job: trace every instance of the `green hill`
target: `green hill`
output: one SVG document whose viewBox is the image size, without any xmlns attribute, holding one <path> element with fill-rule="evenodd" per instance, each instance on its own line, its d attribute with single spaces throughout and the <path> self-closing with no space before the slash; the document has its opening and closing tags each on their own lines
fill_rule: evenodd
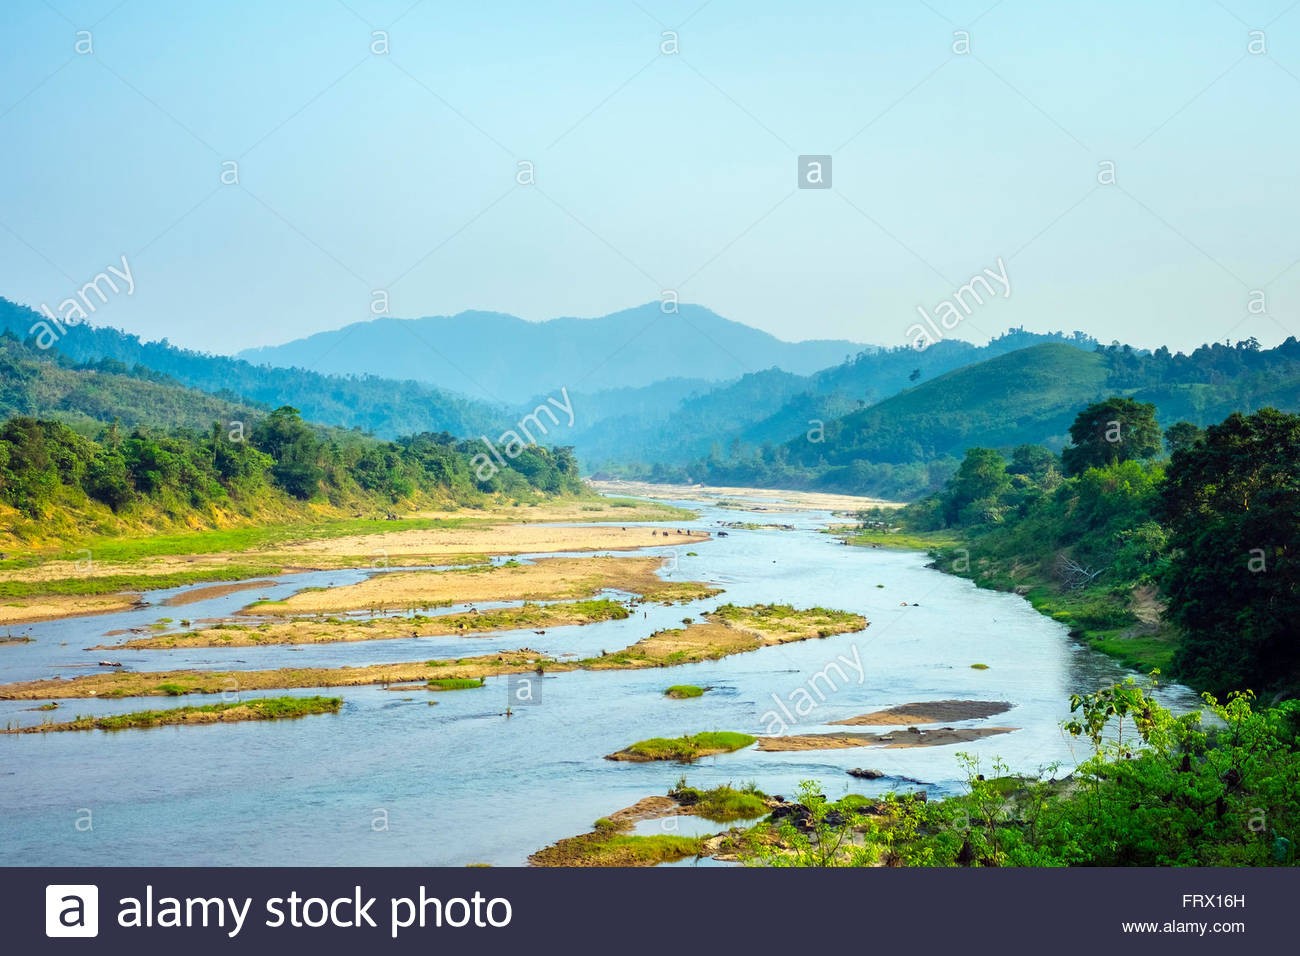
<svg viewBox="0 0 1300 956">
<path fill-rule="evenodd" d="M 1219 421 L 1235 411 L 1248 413 L 1270 405 L 1285 411 L 1300 410 L 1300 342 L 1291 337 L 1274 349 L 1261 349 L 1256 341 L 1202 346 L 1189 355 L 1162 348 L 1146 354 L 1121 345 L 1090 351 L 1059 342 L 1042 343 L 951 371 L 863 409 L 824 422 L 787 420 L 787 426 L 802 426 L 803 433 L 780 444 L 747 445 L 737 441 L 726 458 L 717 453 L 679 469 L 660 468 L 650 473 L 655 479 L 775 487 L 812 488 L 908 499 L 942 486 L 968 447 L 984 446 L 1008 450 L 1020 444 L 1040 444 L 1059 451 L 1075 414 L 1090 402 L 1112 394 L 1154 404 L 1163 425 L 1185 420 L 1201 426 Z"/>
<path fill-rule="evenodd" d="M 184 386 L 167 376 L 138 366 L 132 370 L 117 360 L 106 359 L 91 363 L 75 363 L 55 351 L 42 351 L 25 345 L 9 332 L 0 334 L 0 419 L 22 415 L 63 422 L 84 434 L 94 434 L 102 425 L 117 421 L 128 430 L 137 426 L 207 428 L 214 422 L 251 421 L 264 415 L 267 409 L 225 399 Z"/>
<path fill-rule="evenodd" d="M 910 347 L 864 350 L 841 363 L 809 375 L 797 375 L 774 368 L 745 375 L 736 380 L 685 397 L 674 404 L 658 404 L 637 415 L 612 416 L 580 428 L 572 440 L 579 455 L 588 466 L 601 469 L 633 462 L 680 466 L 708 454 L 719 458 L 725 449 L 733 453 L 736 445 L 778 444 L 805 433 L 811 420 L 828 422 L 894 395 L 919 381 L 929 381 L 945 373 L 1044 342 L 1058 342 L 1090 353 L 1098 343 L 1081 332 L 1040 334 L 1014 329 L 980 347 L 958 340 L 944 340 L 920 352 Z"/>
<path fill-rule="evenodd" d="M 371 376 L 351 377 L 328 375 L 302 369 L 271 368 L 224 356 L 206 354 L 178 348 L 165 341 L 144 343 L 136 336 L 111 328 L 82 325 L 68 328 L 53 350 L 78 363 L 93 363 L 107 358 L 131 368 L 138 365 L 163 374 L 188 387 L 203 390 L 236 403 L 250 403 L 272 408 L 287 404 L 299 408 L 308 421 L 351 429 L 356 427 L 388 439 L 423 432 L 448 432 L 459 437 L 498 433 L 518 416 L 491 405 L 467 399 L 431 385 Z M 32 310 L 0 297 L 0 331 L 8 331 L 25 341 L 31 337 L 31 328 L 43 318 Z"/>
<path fill-rule="evenodd" d="M 877 463 L 901 463 L 959 455 L 970 445 L 1005 446 L 1031 441 L 1059 448 L 1079 407 L 1104 393 L 1107 371 L 1101 356 L 1059 343 L 1045 343 L 954 371 L 825 425 L 825 441 L 819 444 L 800 437 L 787 443 L 792 460 L 807 464 L 842 465 L 862 458 Z"/>
</svg>

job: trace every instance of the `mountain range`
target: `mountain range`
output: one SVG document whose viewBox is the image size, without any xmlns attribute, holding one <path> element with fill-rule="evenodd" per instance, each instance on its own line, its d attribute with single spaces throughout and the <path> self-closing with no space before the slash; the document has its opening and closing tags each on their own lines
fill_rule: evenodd
<svg viewBox="0 0 1300 956">
<path fill-rule="evenodd" d="M 1252 341 L 1204 346 L 1188 355 L 1101 345 L 1084 333 L 1034 333 L 1015 328 L 980 347 L 949 338 L 924 349 L 859 347 L 847 342 L 785 343 L 693 306 L 660 325 L 646 306 L 600 320 L 553 320 L 536 340 L 548 355 L 593 355 L 613 327 L 652 323 L 639 338 L 652 345 L 692 321 L 754 347 L 755 362 L 776 356 L 790 367 L 772 365 L 721 378 L 701 354 L 675 369 L 662 355 L 685 355 L 677 343 L 668 349 L 626 347 L 642 379 L 653 375 L 650 352 L 660 356 L 663 376 L 637 385 L 632 379 L 603 388 L 570 386 L 549 366 L 506 346 L 475 367 L 501 377 L 514 372 L 510 401 L 492 402 L 459 393 L 449 382 L 386 378 L 366 372 L 366 349 L 403 332 L 399 320 L 381 319 L 332 334 L 335 373 L 252 363 L 248 359 L 194 352 L 106 327 L 68 327 L 53 347 L 42 350 L 30 332 L 40 315 L 0 298 L 0 414 L 58 418 L 89 435 L 115 419 L 125 426 L 206 428 L 213 420 L 254 417 L 290 404 L 316 425 L 356 430 L 387 438 L 432 431 L 470 439 L 501 434 L 563 391 L 574 418 L 549 423 L 538 443 L 573 446 L 587 473 L 719 484 L 817 488 L 908 499 L 941 485 L 968 447 L 983 445 L 1005 449 L 1029 442 L 1059 449 L 1079 408 L 1114 393 L 1155 404 L 1162 424 L 1185 420 L 1201 425 L 1269 404 L 1284 410 L 1300 410 L 1300 345 L 1293 338 L 1270 350 Z M 497 316 L 484 329 L 515 329 L 521 320 Z M 463 328 L 468 312 L 451 320 L 416 320 Z M 809 372 L 799 370 L 834 351 L 830 364 Z M 419 357 L 419 349 L 398 350 L 408 363 Z M 245 356 L 289 354 L 263 350 Z"/>
<path fill-rule="evenodd" d="M 498 405 L 520 403 L 538 395 L 555 395 L 562 387 L 573 393 L 646 386 L 671 378 L 718 382 L 772 367 L 806 375 L 864 350 L 863 344 L 841 340 L 786 342 L 764 332 L 722 317 L 702 306 L 682 303 L 666 314 L 657 301 L 597 318 L 558 318 L 535 322 L 500 313 L 469 311 L 455 315 L 407 319 L 380 317 L 275 346 L 241 351 L 237 357 L 254 363 L 340 375 L 371 375 L 430 384 Z"/>
</svg>

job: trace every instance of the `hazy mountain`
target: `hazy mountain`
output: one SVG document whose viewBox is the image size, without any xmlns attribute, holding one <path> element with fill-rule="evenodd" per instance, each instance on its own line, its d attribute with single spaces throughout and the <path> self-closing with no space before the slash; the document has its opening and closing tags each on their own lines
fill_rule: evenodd
<svg viewBox="0 0 1300 956">
<path fill-rule="evenodd" d="M 412 319 L 377 318 L 276 346 L 242 351 L 239 357 L 258 364 L 305 368 L 331 374 L 365 374 L 427 382 L 484 400 L 518 404 L 538 395 L 555 395 L 563 386 L 573 393 L 642 386 L 672 378 L 700 379 L 716 382 L 773 367 L 805 375 L 841 361 L 864 348 L 861 344 L 836 339 L 789 343 L 695 305 L 682 304 L 677 314 L 664 314 L 657 302 L 598 318 L 558 318 L 535 323 L 502 313 L 476 312 Z"/>
</svg>

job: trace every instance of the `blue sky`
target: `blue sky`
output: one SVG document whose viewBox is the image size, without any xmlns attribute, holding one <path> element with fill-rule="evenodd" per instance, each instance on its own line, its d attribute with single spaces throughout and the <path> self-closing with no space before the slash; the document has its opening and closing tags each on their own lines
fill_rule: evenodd
<svg viewBox="0 0 1300 956">
<path fill-rule="evenodd" d="M 524 3 L 297 2 L 178 5 L 150 0 L 7 0 L 0 21 L 0 295 L 33 305 L 60 300 L 126 254 L 138 287 L 102 307 L 93 321 L 219 353 L 279 342 L 368 317 L 372 289 L 386 289 L 398 317 L 496 309 L 531 319 L 600 315 L 658 298 L 663 289 L 786 339 L 829 337 L 903 345 L 919 305 L 929 310 L 1002 257 L 1013 292 L 977 308 L 952 334 L 977 342 L 1008 327 L 1083 329 L 1102 339 L 1179 348 L 1254 335 L 1269 345 L 1300 331 L 1300 200 L 1296 174 L 1300 108 L 1300 6 L 1289 0 L 1066 2 L 927 0 L 871 3 L 661 0 Z M 796 190 L 798 154 L 832 155 L 832 189 Z M 519 161 L 535 164 L 535 185 L 515 184 Z M 221 185 L 222 162 L 238 162 L 239 185 Z M 93 54 L 74 53 L 78 29 L 91 31 Z M 1115 163 L 1116 185 L 1097 183 L 1100 162 Z M 970 32 L 970 54 L 952 53 L 957 30 Z M 387 31 L 389 53 L 370 53 L 375 30 Z M 659 52 L 666 30 L 678 32 L 678 54 Z M 1247 310 L 1255 289 L 1264 291 L 1264 315 Z M 1250 53 L 1251 29 L 1263 30 L 1264 53 Z"/>
</svg>

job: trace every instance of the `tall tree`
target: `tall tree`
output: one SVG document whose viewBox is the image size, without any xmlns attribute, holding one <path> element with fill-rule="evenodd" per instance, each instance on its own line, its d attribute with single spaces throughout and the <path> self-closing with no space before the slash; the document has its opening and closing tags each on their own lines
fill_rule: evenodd
<svg viewBox="0 0 1300 956">
<path fill-rule="evenodd" d="M 1189 421 L 1179 421 L 1165 430 L 1164 435 L 1166 446 L 1171 456 L 1181 450 L 1189 448 L 1203 436 L 1202 429 Z"/>
<path fill-rule="evenodd" d="M 325 474 L 319 463 L 319 442 L 313 432 L 302 420 L 298 409 L 291 406 L 280 406 L 255 427 L 252 438 L 255 446 L 272 457 L 276 463 L 270 468 L 274 480 L 291 495 L 305 500 L 315 495 Z"/>
<path fill-rule="evenodd" d="M 1234 414 L 1218 425 L 1207 427 L 1203 441 L 1176 453 L 1167 472 L 1159 506 L 1174 550 L 1165 584 L 1169 605 L 1166 615 L 1184 634 L 1174 665 L 1181 675 L 1212 690 L 1294 688 L 1300 677 L 1300 466 L 1300 417 L 1265 408 L 1251 415 Z"/>
<path fill-rule="evenodd" d="M 1006 461 L 998 451 L 992 449 L 976 447 L 968 450 L 956 473 L 949 482 L 943 501 L 945 519 L 949 525 L 981 523 L 989 519 L 997 508 L 999 496 L 1010 489 L 1011 483 L 1006 470 Z"/>
<path fill-rule="evenodd" d="M 1161 433 L 1155 417 L 1155 405 L 1113 395 L 1102 401 L 1091 404 L 1080 413 L 1070 427 L 1072 445 L 1062 451 L 1062 460 L 1066 475 L 1078 475 L 1092 467 L 1102 467 L 1129 460 L 1153 457 L 1161 453 Z"/>
</svg>

